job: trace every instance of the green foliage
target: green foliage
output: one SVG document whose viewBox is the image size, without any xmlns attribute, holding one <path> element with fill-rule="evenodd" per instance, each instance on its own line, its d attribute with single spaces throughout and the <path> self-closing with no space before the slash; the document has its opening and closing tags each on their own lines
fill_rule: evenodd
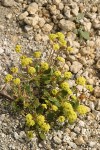
<svg viewBox="0 0 100 150">
<path fill-rule="evenodd" d="M 85 31 L 84 27 L 80 24 L 80 20 L 83 19 L 84 19 L 84 14 L 82 13 L 80 13 L 77 15 L 78 16 L 72 19 L 76 22 L 77 26 L 77 29 L 74 30 L 74 32 L 78 37 L 79 35 L 80 39 L 89 40 L 90 39 L 89 32 Z"/>
<path fill-rule="evenodd" d="M 21 51 L 21 46 L 17 45 L 15 49 L 18 54 L 19 52 L 20 58 L 20 62 L 18 67 L 15 67 L 11 68 L 11 74 L 6 75 L 5 80 L 5 84 L 9 84 L 11 90 L 7 90 L 7 93 L 11 95 L 13 99 L 13 102 L 8 104 L 11 105 L 16 109 L 14 110 L 18 111 L 24 114 L 25 118 L 26 126 L 26 132 L 29 138 L 31 138 L 34 130 L 38 133 L 41 139 L 45 139 L 45 133 L 46 133 L 53 127 L 57 126 L 61 126 L 67 122 L 72 123 L 77 119 L 78 111 L 82 114 L 82 112 L 88 112 L 88 109 L 83 106 L 79 107 L 80 105 L 80 101 L 78 97 L 77 98 L 78 89 L 77 91 L 77 86 L 70 88 L 68 81 L 73 76 L 71 72 L 67 72 L 64 67 L 66 61 L 62 56 L 61 58 L 61 53 L 67 54 L 65 53 L 73 50 L 73 48 L 67 46 L 67 41 L 66 43 L 65 36 L 61 33 L 59 32 L 55 34 L 50 34 L 49 39 L 50 37 L 51 48 L 50 55 L 46 57 L 44 61 L 41 60 L 42 55 L 40 51 L 34 52 L 33 56 L 29 57 Z M 85 86 L 87 81 L 83 78 L 85 77 L 81 77 L 76 80 L 76 84 L 79 84 Z M 80 32 L 82 37 L 87 38 L 89 37 L 82 31 Z M 92 90 L 92 89 L 88 84 L 87 88 Z M 55 54 L 56 58 L 53 58 Z M 81 109 L 82 107 L 82 111 L 81 113 Z M 63 67 L 59 66 L 62 65 Z"/>
</svg>

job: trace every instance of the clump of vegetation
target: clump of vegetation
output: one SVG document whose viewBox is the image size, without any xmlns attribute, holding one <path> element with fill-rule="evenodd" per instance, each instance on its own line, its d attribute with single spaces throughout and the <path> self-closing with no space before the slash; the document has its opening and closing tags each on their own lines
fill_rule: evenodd
<svg viewBox="0 0 100 150">
<path fill-rule="evenodd" d="M 14 100 L 8 104 L 11 105 L 11 103 L 14 108 L 25 116 L 26 128 L 27 135 L 31 138 L 33 136 L 33 132 L 36 131 L 40 136 L 43 140 L 45 137 L 45 133 L 49 132 L 49 130 L 56 126 L 61 126 L 68 123 L 73 124 L 76 120 L 78 115 L 81 114 L 81 115 L 85 114 L 89 111 L 88 107 L 81 104 L 79 103 L 81 102 L 78 96 L 77 97 L 78 90 L 76 85 L 80 85 L 81 85 L 87 88 L 91 92 L 93 91 L 93 87 L 91 85 L 87 85 L 86 79 L 83 77 L 79 77 L 75 80 L 76 84 L 75 86 L 71 87 L 70 86 L 68 82 L 72 77 L 73 79 L 73 74 L 70 72 L 66 71 L 64 67 L 66 63 L 64 58 L 63 58 L 61 54 L 64 53 L 72 51 L 74 49 L 71 47 L 67 46 L 67 41 L 66 43 L 65 36 L 61 33 L 59 32 L 55 34 L 50 34 L 49 37 L 51 46 L 50 55 L 46 57 L 44 61 L 42 61 L 42 55 L 41 51 L 38 51 L 34 52 L 32 57 L 30 57 L 23 53 L 20 45 L 16 45 L 15 51 L 20 54 L 19 55 L 20 59 L 19 66 L 17 67 L 15 66 L 11 68 L 11 72 L 5 76 L 5 81 L 6 85 L 9 84 L 10 88 L 6 91 L 11 97 Z M 61 63 L 62 67 L 58 64 Z"/>
</svg>

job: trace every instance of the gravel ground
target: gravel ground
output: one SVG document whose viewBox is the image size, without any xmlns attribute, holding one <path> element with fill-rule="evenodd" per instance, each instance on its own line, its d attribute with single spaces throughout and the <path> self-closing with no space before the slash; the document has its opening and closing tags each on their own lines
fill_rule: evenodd
<svg viewBox="0 0 100 150">
<path fill-rule="evenodd" d="M 35 0 L 8 0 L 0 0 L 0 81 L 1 87 L 3 84 L 3 78 L 9 69 L 10 66 L 18 63 L 18 55 L 14 52 L 14 48 L 17 43 L 22 45 L 23 49 L 28 53 L 32 52 L 39 49 L 42 50 L 47 49 L 48 41 L 48 37 L 47 35 L 51 32 L 61 31 L 67 36 L 66 40 L 74 47 L 74 51 L 67 58 L 65 55 L 66 63 L 66 69 L 72 71 L 76 76 L 83 75 L 88 81 L 88 83 L 94 85 L 94 93 L 91 95 L 87 94 L 88 99 L 83 99 L 83 101 L 91 110 L 87 116 L 78 118 L 76 123 L 63 128 L 61 131 L 54 130 L 49 133 L 45 141 L 41 141 L 35 136 L 30 142 L 27 138 L 24 131 L 24 121 L 21 116 L 10 113 L 8 107 L 4 107 L 3 102 L 7 100 L 1 98 L 0 101 L 0 150 L 100 150 L 100 124 L 99 126 L 100 119 L 100 4 L 99 0 Z M 79 13 L 84 13 L 84 17 L 80 21 L 80 25 L 84 26 L 85 30 L 90 33 L 90 40 L 82 42 L 76 35 L 73 31 L 77 28 L 77 23 L 71 18 L 78 16 Z M 70 80 L 70 84 L 73 85 L 74 80 Z M 81 91 L 83 87 L 79 86 L 79 91 Z M 48 51 L 45 51 L 44 55 L 45 57 L 45 53 Z"/>
</svg>

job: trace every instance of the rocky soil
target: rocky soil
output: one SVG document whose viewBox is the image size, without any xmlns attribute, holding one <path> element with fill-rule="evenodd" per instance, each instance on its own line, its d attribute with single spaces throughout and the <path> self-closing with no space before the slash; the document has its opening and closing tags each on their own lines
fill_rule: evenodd
<svg viewBox="0 0 100 150">
<path fill-rule="evenodd" d="M 87 101 L 84 97 L 83 101 L 86 105 L 90 107 L 91 111 L 84 117 L 79 117 L 76 123 L 67 127 L 64 127 L 61 131 L 52 130 L 47 136 L 47 140 L 41 142 L 36 136 L 30 141 L 28 140 L 23 129 L 24 122 L 21 116 L 15 116 L 9 112 L 7 107 L 2 104 L 6 100 L 2 98 L 0 100 L 0 150 L 100 150 L 100 124 L 99 126 L 100 119 L 100 1 L 98 0 L 8 0 L 0 0 L 0 85 L 2 88 L 4 75 L 6 75 L 9 70 L 10 66 L 18 63 L 18 55 L 14 52 L 14 48 L 16 44 L 21 44 L 24 51 L 31 54 L 34 50 L 45 50 L 44 56 L 48 53 L 47 49 L 48 41 L 48 34 L 60 31 L 64 33 L 68 42 L 70 46 L 74 47 L 74 51 L 67 58 L 65 55 L 66 63 L 66 70 L 69 70 L 77 76 L 82 75 L 88 80 L 88 83 L 94 85 L 94 91 L 91 96 L 87 92 Z M 90 40 L 82 40 L 76 35 L 75 30 L 81 27 L 85 28 L 83 29 L 88 32 L 90 36 Z M 74 85 L 74 80 L 71 80 L 69 84 Z M 79 87 L 79 91 L 84 91 L 80 85 Z M 82 16 L 79 18 L 79 14 Z"/>
</svg>

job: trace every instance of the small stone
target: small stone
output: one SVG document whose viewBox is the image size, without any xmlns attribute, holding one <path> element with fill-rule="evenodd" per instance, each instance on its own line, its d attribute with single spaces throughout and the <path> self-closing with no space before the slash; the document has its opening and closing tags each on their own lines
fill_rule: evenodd
<svg viewBox="0 0 100 150">
<path fill-rule="evenodd" d="M 59 10 L 63 10 L 64 6 L 64 4 L 63 3 L 59 3 L 59 7 L 58 5 L 59 9 Z"/>
<path fill-rule="evenodd" d="M 37 34 L 35 37 L 36 42 L 37 41 L 41 41 L 42 38 L 40 34 Z"/>
<path fill-rule="evenodd" d="M 92 109 L 90 110 L 94 110 L 95 107 L 93 102 L 90 101 L 89 103 L 89 107 Z"/>
<path fill-rule="evenodd" d="M 74 130 L 76 133 L 80 133 L 80 128 L 76 126 L 74 129 Z"/>
<path fill-rule="evenodd" d="M 78 148 L 77 147 L 77 145 L 73 142 L 68 142 L 69 146 L 74 149 Z"/>
<path fill-rule="evenodd" d="M 25 23 L 29 25 L 32 25 L 33 27 L 37 25 L 38 23 L 39 18 L 37 14 L 36 16 L 32 17 L 26 17 L 24 20 Z"/>
<path fill-rule="evenodd" d="M 24 19 L 28 16 L 28 12 L 26 10 L 25 12 L 20 14 L 18 18 L 20 19 L 18 20 L 23 20 Z"/>
<path fill-rule="evenodd" d="M 55 136 L 53 139 L 56 144 L 61 144 L 62 141 L 61 140 L 59 137 Z"/>
<path fill-rule="evenodd" d="M 84 23 L 84 27 L 86 31 L 90 32 L 92 24 L 91 22 L 86 22 L 88 23 Z"/>
<path fill-rule="evenodd" d="M 19 139 L 19 136 L 17 132 L 14 132 L 14 137 L 16 140 Z"/>
<path fill-rule="evenodd" d="M 89 144 L 90 147 L 94 147 L 96 144 L 96 142 L 94 141 L 90 141 Z"/>
<path fill-rule="evenodd" d="M 45 24 L 43 28 L 43 31 L 46 32 L 50 32 L 52 30 L 53 26 L 49 24 Z"/>
<path fill-rule="evenodd" d="M 35 14 L 38 10 L 38 4 L 34 2 L 35 3 L 31 3 L 28 7 L 27 10 L 29 13 L 30 14 Z"/>
<path fill-rule="evenodd" d="M 43 27 L 45 23 L 46 22 L 44 18 L 39 18 L 38 26 L 39 25 L 41 27 Z"/>
<path fill-rule="evenodd" d="M 79 11 L 79 7 L 75 7 L 77 8 L 72 9 L 72 13 L 76 16 L 77 16 Z"/>
<path fill-rule="evenodd" d="M 12 17 L 12 13 L 10 13 L 6 15 L 7 20 L 8 19 L 11 19 Z"/>
<path fill-rule="evenodd" d="M 2 2 L 3 6 L 10 7 L 14 6 L 15 3 L 14 0 L 2 0 Z"/>
<path fill-rule="evenodd" d="M 25 27 L 25 31 L 29 32 L 30 31 L 34 28 L 33 27 L 29 25 L 26 25 Z"/>
<path fill-rule="evenodd" d="M 85 124 L 81 119 L 78 123 L 78 124 L 80 127 L 84 127 L 85 125 Z"/>
<path fill-rule="evenodd" d="M 82 64 L 77 61 L 73 61 L 73 63 L 70 68 L 70 72 L 71 71 L 74 73 L 78 73 L 81 69 L 83 66 Z"/>
<path fill-rule="evenodd" d="M 60 0 L 53 0 L 53 3 L 57 5 L 60 5 L 58 4 L 62 1 Z"/>
<path fill-rule="evenodd" d="M 75 80 L 68 80 L 68 83 L 70 87 L 76 86 L 75 85 Z"/>
<path fill-rule="evenodd" d="M 4 51 L 1 47 L 0 50 L 0 54 L 4 53 Z"/>
<path fill-rule="evenodd" d="M 64 30 L 71 31 L 75 28 L 75 23 L 71 21 L 63 19 L 61 19 L 59 23 L 59 27 Z"/>
<path fill-rule="evenodd" d="M 81 145 L 85 143 L 85 142 L 82 136 L 79 136 L 75 141 L 75 142 L 77 145 Z"/>
<path fill-rule="evenodd" d="M 100 60 L 98 60 L 96 64 L 97 69 L 100 69 Z"/>
<path fill-rule="evenodd" d="M 94 88 L 94 93 L 95 97 L 100 98 L 100 87 L 98 86 Z"/>
</svg>

